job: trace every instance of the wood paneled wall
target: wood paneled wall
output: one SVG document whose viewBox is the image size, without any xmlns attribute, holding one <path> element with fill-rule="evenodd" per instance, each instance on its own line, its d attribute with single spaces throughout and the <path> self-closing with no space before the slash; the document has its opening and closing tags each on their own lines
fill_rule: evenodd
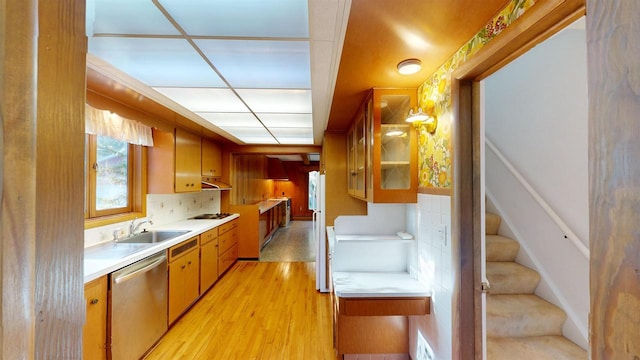
<svg viewBox="0 0 640 360">
<path fill-rule="evenodd" d="M 590 251 L 591 255 L 590 266 L 591 307 L 590 330 L 591 359 L 640 359 L 640 267 L 640 228 L 638 221 L 640 202 L 640 61 L 637 55 L 640 51 L 640 2 L 633 1 L 588 0 L 587 6 L 588 85 L 589 103 Z"/>
<path fill-rule="evenodd" d="M 367 215 L 367 202 L 356 199 L 348 195 L 347 182 L 347 149 L 346 132 L 330 131 L 325 132 L 320 165 L 321 173 L 325 173 L 326 177 L 326 226 L 333 226 L 336 217 L 342 215 Z"/>
<path fill-rule="evenodd" d="M 85 73 L 86 39 L 84 34 L 85 2 L 70 0 L 48 1 L 42 0 L 1 0 L 0 30 L 1 92 L 3 155 L 2 167 L 1 264 L 2 268 L 0 338 L 0 359 L 58 358 L 73 359 L 81 358 L 82 328 L 84 321 L 83 278 L 84 134 Z"/>
<path fill-rule="evenodd" d="M 265 155 L 249 154 L 232 154 L 231 179 L 232 184 L 231 197 L 231 204 L 236 205 L 245 205 L 254 204 L 272 197 L 274 193 L 274 181 L 266 179 L 266 168 L 267 164 Z"/>
<path fill-rule="evenodd" d="M 275 191 L 275 197 L 285 196 L 291 198 L 291 214 L 294 219 L 305 220 L 310 220 L 314 211 L 308 210 L 308 201 L 309 193 L 308 189 L 309 175 L 309 171 L 319 171 L 319 163 L 316 162 L 306 165 L 301 161 L 283 161 L 282 165 L 290 181 L 274 181 Z"/>
</svg>

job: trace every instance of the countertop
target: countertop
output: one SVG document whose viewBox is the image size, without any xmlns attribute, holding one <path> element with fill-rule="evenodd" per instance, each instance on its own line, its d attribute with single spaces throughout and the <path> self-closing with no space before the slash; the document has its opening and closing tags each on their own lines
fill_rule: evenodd
<svg viewBox="0 0 640 360">
<path fill-rule="evenodd" d="M 260 214 L 262 214 L 283 202 L 287 202 L 288 198 L 273 198 L 266 200 L 262 201 L 257 204 L 259 208 Z"/>
<path fill-rule="evenodd" d="M 85 248 L 84 261 L 84 282 L 86 283 L 107 274 L 171 247 L 181 242 L 239 217 L 237 213 L 223 219 L 215 220 L 203 219 L 193 220 L 191 219 L 179 221 L 173 223 L 155 227 L 148 228 L 148 230 L 189 230 L 189 232 L 169 240 L 158 243 L 145 244 L 127 243 L 119 243 L 112 241 Z"/>
<path fill-rule="evenodd" d="M 417 280 L 413 278 L 406 272 L 333 272 L 333 289 L 336 295 L 343 298 L 391 298 L 414 297 L 420 297 L 431 296 L 426 287 Z"/>
</svg>

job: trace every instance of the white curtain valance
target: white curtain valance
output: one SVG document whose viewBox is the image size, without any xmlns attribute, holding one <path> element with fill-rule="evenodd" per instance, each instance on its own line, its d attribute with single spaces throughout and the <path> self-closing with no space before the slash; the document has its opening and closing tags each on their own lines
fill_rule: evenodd
<svg viewBox="0 0 640 360">
<path fill-rule="evenodd" d="M 94 108 L 87 104 L 85 110 L 85 132 L 91 134 L 106 136 L 131 143 L 136 145 L 153 146 L 153 140 L 151 128 L 139 122 L 124 118 L 107 110 L 102 110 Z"/>
</svg>

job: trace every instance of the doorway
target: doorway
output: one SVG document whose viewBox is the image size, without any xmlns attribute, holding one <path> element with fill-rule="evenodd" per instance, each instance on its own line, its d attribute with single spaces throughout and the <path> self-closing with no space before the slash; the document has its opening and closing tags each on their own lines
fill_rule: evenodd
<svg viewBox="0 0 640 360">
<path fill-rule="evenodd" d="M 459 326 L 453 333 L 453 356 L 457 358 L 472 359 L 485 359 L 485 348 L 483 312 L 484 302 L 483 281 L 481 267 L 483 262 L 482 252 L 484 201 L 482 174 L 484 144 L 482 143 L 481 102 L 480 82 L 508 63 L 551 36 L 585 14 L 584 2 L 565 2 L 556 6 L 551 6 L 550 2 L 541 2 L 539 6 L 532 7 L 518 20 L 519 26 L 509 27 L 500 34 L 500 41 L 494 40 L 456 69 L 451 76 L 451 92 L 453 108 L 453 152 L 456 158 L 454 162 L 451 211 L 452 223 L 451 233 L 452 249 L 456 254 L 458 259 L 455 270 L 459 273 L 458 289 L 454 294 L 454 318 Z"/>
<path fill-rule="evenodd" d="M 499 235 L 487 237 L 494 241 L 513 240 L 519 247 L 516 258 L 509 262 L 503 258 L 498 262 L 489 260 L 487 272 L 520 279 L 518 288 L 502 281 L 500 277 L 489 278 L 490 290 L 494 301 L 513 298 L 510 294 L 521 294 L 537 301 L 543 299 L 563 309 L 567 315 L 562 331 L 566 338 L 586 349 L 588 345 L 588 316 L 589 310 L 588 255 L 589 209 L 588 198 L 588 120 L 585 21 L 583 17 L 482 81 L 480 88 L 483 108 L 482 129 L 485 141 L 483 163 L 487 212 L 497 215 L 501 222 Z M 495 327 L 508 328 L 505 324 L 488 315 L 487 319 L 488 333 L 496 334 Z M 534 273 L 541 277 L 540 283 L 532 281 L 530 286 L 522 286 Z M 530 277 L 521 274 L 526 270 Z"/>
</svg>

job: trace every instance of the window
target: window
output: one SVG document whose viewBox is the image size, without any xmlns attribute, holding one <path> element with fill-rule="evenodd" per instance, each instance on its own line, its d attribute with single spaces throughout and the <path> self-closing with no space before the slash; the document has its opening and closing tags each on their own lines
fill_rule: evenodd
<svg viewBox="0 0 640 360">
<path fill-rule="evenodd" d="M 99 226 L 111 222 L 123 221 L 136 216 L 142 211 L 142 159 L 143 147 L 138 145 L 132 145 L 125 141 L 119 140 L 104 136 L 87 134 L 86 138 L 85 195 L 86 199 L 85 210 L 85 219 L 92 220 L 101 219 Z"/>
</svg>

